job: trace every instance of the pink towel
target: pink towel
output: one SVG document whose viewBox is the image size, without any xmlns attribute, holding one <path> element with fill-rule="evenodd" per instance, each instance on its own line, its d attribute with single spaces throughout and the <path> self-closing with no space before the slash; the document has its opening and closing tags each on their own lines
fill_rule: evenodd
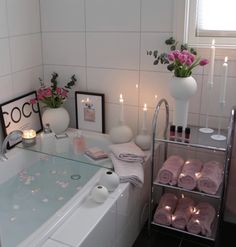
<svg viewBox="0 0 236 247">
<path fill-rule="evenodd" d="M 211 194 L 216 194 L 222 182 L 223 176 L 223 165 L 216 161 L 209 161 L 203 165 L 203 168 L 201 172 L 201 175 L 198 180 L 197 185 L 198 189 L 203 192 Z"/>
<path fill-rule="evenodd" d="M 184 230 L 192 214 L 194 206 L 194 202 L 191 198 L 185 197 L 178 199 L 178 201 L 177 206 L 174 213 L 172 217 L 172 226 L 179 229 Z"/>
<path fill-rule="evenodd" d="M 185 189 L 192 190 L 196 188 L 197 184 L 197 180 L 199 176 L 203 165 L 202 161 L 201 161 L 197 159 L 191 159 L 185 162 L 179 177 L 178 180 L 178 186 L 183 188 Z"/>
<path fill-rule="evenodd" d="M 182 169 L 183 163 L 184 165 L 184 161 L 180 156 L 174 155 L 172 155 L 164 162 L 162 167 L 159 171 L 157 177 L 157 182 L 159 182 L 165 184 L 175 185 L 177 184 L 177 180 Z"/>
<path fill-rule="evenodd" d="M 187 225 L 187 229 L 190 233 L 197 234 L 201 234 L 205 236 L 211 236 L 212 231 L 211 230 L 211 226 L 214 220 L 216 213 L 215 208 L 210 204 L 206 202 L 201 202 L 203 203 L 199 203 L 194 209 L 194 211 Z"/>
<path fill-rule="evenodd" d="M 164 193 L 161 198 L 158 206 L 156 209 L 154 216 L 154 222 L 156 223 L 165 225 L 170 226 L 171 224 L 172 217 L 172 213 L 174 212 L 178 199 L 177 198 L 174 194 L 170 193 Z"/>
</svg>

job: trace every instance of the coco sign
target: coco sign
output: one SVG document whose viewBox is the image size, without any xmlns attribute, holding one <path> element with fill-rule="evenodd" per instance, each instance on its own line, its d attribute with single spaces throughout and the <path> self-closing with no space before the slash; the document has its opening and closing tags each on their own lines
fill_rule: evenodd
<svg viewBox="0 0 236 247">
<path fill-rule="evenodd" d="M 33 104 L 35 105 L 30 104 L 30 100 L 36 98 L 36 92 L 34 91 L 32 92 L 24 95 L 7 102 L 4 103 L 0 105 L 1 121 L 3 129 L 5 136 L 9 134 L 11 131 L 16 130 L 33 129 L 38 132 L 43 129 L 42 128 L 41 118 L 40 114 L 39 105 L 37 104 Z"/>
</svg>

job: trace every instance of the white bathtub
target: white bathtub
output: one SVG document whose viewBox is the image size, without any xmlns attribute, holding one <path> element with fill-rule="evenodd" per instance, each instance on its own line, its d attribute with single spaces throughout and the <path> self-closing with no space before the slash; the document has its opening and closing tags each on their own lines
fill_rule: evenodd
<svg viewBox="0 0 236 247">
<path fill-rule="evenodd" d="M 97 182 L 103 172 L 103 168 L 57 157 L 50 156 L 18 148 L 15 148 L 7 153 L 8 160 L 0 163 L 0 235 L 2 247 L 36 247 L 41 246 L 44 242 L 80 205 L 88 195 L 93 187 Z"/>
</svg>

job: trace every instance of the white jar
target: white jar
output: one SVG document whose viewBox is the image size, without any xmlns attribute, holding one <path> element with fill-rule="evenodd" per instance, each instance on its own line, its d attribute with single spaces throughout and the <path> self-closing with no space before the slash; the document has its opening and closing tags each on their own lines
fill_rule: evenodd
<svg viewBox="0 0 236 247">
<path fill-rule="evenodd" d="M 119 177 L 115 172 L 108 170 L 110 171 L 105 171 L 104 174 L 102 174 L 100 178 L 99 183 L 100 184 L 106 187 L 110 193 L 111 192 L 114 191 L 118 186 L 120 181 Z"/>
<path fill-rule="evenodd" d="M 94 187 L 91 192 L 91 196 L 94 201 L 98 203 L 102 203 L 105 202 L 108 197 L 109 193 L 106 187 L 105 187 L 101 185 L 98 185 Z"/>
</svg>

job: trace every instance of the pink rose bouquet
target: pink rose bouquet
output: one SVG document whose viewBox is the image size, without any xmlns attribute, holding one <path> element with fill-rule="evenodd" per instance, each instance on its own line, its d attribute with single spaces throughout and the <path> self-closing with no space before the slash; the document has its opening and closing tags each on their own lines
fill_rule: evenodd
<svg viewBox="0 0 236 247">
<path fill-rule="evenodd" d="M 68 96 L 69 91 L 75 84 L 77 80 L 74 74 L 73 76 L 72 76 L 70 81 L 67 83 L 65 87 L 58 87 L 58 81 L 57 83 L 58 74 L 54 72 L 52 75 L 51 82 L 51 86 L 47 87 L 44 84 L 40 78 L 40 82 L 41 86 L 37 91 L 37 98 L 31 100 L 30 102 L 33 104 L 37 103 L 37 101 L 41 102 L 42 103 L 46 106 L 50 108 L 59 108 L 64 102 Z"/>
</svg>

